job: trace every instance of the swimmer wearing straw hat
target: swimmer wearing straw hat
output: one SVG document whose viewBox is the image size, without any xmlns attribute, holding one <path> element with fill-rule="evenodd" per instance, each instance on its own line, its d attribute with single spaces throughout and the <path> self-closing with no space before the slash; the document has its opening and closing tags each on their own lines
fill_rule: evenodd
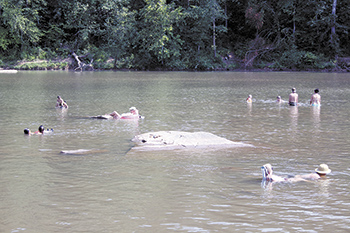
<svg viewBox="0 0 350 233">
<path fill-rule="evenodd" d="M 325 176 L 331 172 L 331 169 L 329 169 L 328 165 L 324 164 L 320 164 L 318 168 L 315 169 L 315 173 L 308 174 L 302 175 L 297 175 L 291 178 L 284 178 L 273 174 L 273 168 L 270 164 L 266 164 L 261 167 L 263 178 L 263 180 L 267 181 L 276 182 L 293 182 L 311 180 L 315 180 L 320 179 L 320 178 Z"/>
</svg>

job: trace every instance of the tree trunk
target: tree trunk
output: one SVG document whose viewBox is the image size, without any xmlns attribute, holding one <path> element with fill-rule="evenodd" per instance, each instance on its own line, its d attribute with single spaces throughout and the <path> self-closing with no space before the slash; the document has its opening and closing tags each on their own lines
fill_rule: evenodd
<svg viewBox="0 0 350 233">
<path fill-rule="evenodd" d="M 228 28 L 228 22 L 227 9 L 227 5 L 226 0 L 224 4 L 225 4 L 225 9 L 224 10 L 226 18 L 225 19 L 225 27 Z"/>
<path fill-rule="evenodd" d="M 293 42 L 293 47 L 295 44 L 295 40 L 296 26 L 296 15 L 295 17 L 296 11 L 296 4 L 293 8 L 293 34 L 292 38 Z"/>
<path fill-rule="evenodd" d="M 215 31 L 215 18 L 213 18 L 213 43 L 214 57 L 216 57 L 216 46 Z"/>
<path fill-rule="evenodd" d="M 336 33 L 335 24 L 336 26 L 336 12 L 337 0 L 333 0 L 332 10 L 332 14 L 333 18 L 331 30 L 331 43 L 333 48 L 335 48 L 334 50 L 335 54 L 335 58 L 337 61 L 338 55 L 338 47 Z"/>
<path fill-rule="evenodd" d="M 333 0 L 332 12 L 333 20 L 332 24 L 331 33 L 332 37 L 336 36 L 335 35 L 335 31 L 336 15 L 336 10 L 337 0 Z"/>
</svg>

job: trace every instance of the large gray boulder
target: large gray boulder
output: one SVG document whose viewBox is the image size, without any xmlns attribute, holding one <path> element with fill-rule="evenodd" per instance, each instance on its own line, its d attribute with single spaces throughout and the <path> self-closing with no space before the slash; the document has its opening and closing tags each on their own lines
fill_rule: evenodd
<svg viewBox="0 0 350 233">
<path fill-rule="evenodd" d="M 151 150 L 163 150 L 182 149 L 189 148 L 187 149 L 198 148 L 218 148 L 247 147 L 252 147 L 252 145 L 240 142 L 234 142 L 207 132 L 194 132 L 194 133 L 178 131 L 161 131 L 157 132 L 150 132 L 135 136 L 132 140 L 137 145 L 132 149 Z"/>
</svg>

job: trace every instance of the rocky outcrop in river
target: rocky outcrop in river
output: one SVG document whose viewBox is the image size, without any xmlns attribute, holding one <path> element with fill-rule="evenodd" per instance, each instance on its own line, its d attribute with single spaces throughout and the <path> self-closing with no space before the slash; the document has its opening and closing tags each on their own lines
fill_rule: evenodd
<svg viewBox="0 0 350 233">
<path fill-rule="evenodd" d="M 181 149 L 204 148 L 220 148 L 243 147 L 252 147 L 252 145 L 240 142 L 234 142 L 207 132 L 197 132 L 189 133 L 191 132 L 173 131 L 161 131 L 157 132 L 150 132 L 135 136 L 132 141 L 136 143 L 136 147 L 133 149 L 152 150 L 166 150 Z"/>
</svg>

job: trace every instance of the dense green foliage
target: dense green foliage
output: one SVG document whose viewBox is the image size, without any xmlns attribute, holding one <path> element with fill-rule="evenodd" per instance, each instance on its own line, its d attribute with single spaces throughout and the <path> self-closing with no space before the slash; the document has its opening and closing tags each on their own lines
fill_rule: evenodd
<svg viewBox="0 0 350 233">
<path fill-rule="evenodd" d="M 349 35 L 350 23 L 350 0 L 193 0 L 11 0 L 0 0 L 0 65 L 5 66 L 16 60 L 29 61 L 65 59 L 69 58 L 75 62 L 76 58 L 71 54 L 76 53 L 82 62 L 96 69 L 127 69 L 204 70 L 244 68 L 253 68 L 290 69 L 294 70 L 348 68 L 349 64 L 340 64 L 344 57 L 350 57 Z M 66 59 L 61 65 L 48 61 L 44 64 L 65 69 L 69 66 Z M 73 63 L 70 68 L 76 68 L 78 63 Z"/>
</svg>

